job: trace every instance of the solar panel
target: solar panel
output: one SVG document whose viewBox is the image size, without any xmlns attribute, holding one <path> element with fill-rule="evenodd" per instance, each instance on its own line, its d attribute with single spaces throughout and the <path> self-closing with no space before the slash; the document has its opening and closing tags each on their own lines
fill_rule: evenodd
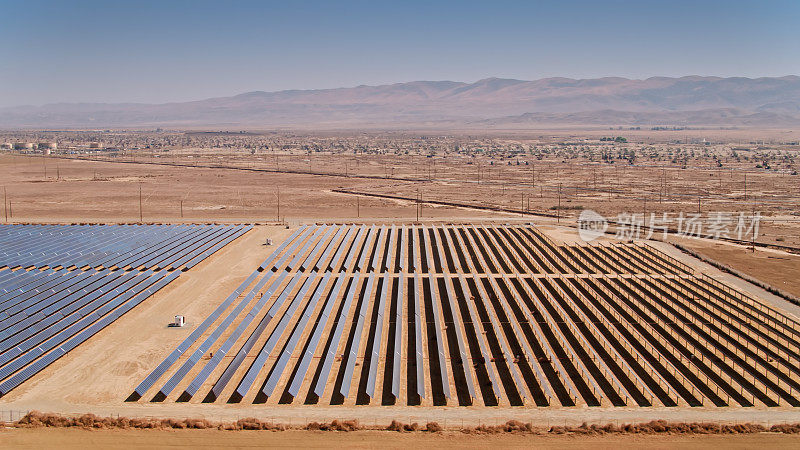
<svg viewBox="0 0 800 450">
<path fill-rule="evenodd" d="M 417 272 L 418 266 L 417 267 L 418 255 L 418 246 L 415 241 L 416 241 L 416 228 L 413 226 L 409 226 L 409 244 L 411 248 L 409 264 L 409 271 L 413 272 Z"/>
<path fill-rule="evenodd" d="M 148 287 L 142 290 L 138 289 L 127 292 L 102 308 L 107 310 L 103 314 L 111 312 L 72 337 L 72 332 L 61 333 L 43 345 L 39 346 L 36 351 L 27 353 L 2 368 L 0 379 L 7 378 L 0 385 L 0 395 L 4 395 L 89 338 L 153 294 L 178 277 L 179 273 L 175 272 L 165 276 L 164 272 L 153 274 L 146 282 L 136 287 Z M 13 373 L 28 363 L 32 363 L 20 371 Z M 92 316 L 93 322 L 96 316 Z"/>
<path fill-rule="evenodd" d="M 331 259 L 326 269 L 332 271 L 341 257 L 344 252 L 349 248 L 348 245 L 350 243 L 350 239 L 352 235 L 355 231 L 355 227 L 348 227 L 347 232 L 342 240 L 339 245 L 334 255 Z"/>
<path fill-rule="evenodd" d="M 312 391 L 318 396 L 322 396 L 327 380 L 329 376 L 335 353 L 337 351 L 345 323 L 344 318 L 348 316 L 355 293 L 358 287 L 358 283 L 360 274 L 356 271 L 346 292 L 344 303 L 340 311 L 331 339 L 331 346 L 325 354 L 322 363 L 322 369 L 319 377 Z"/>
<path fill-rule="evenodd" d="M 485 368 L 490 379 L 490 383 L 496 399 L 501 398 L 498 382 L 493 369 L 490 363 L 491 359 L 487 351 L 485 342 L 480 333 L 477 333 L 477 340 Z M 465 298 L 458 301 L 465 301 L 470 318 L 470 321 L 477 330 L 477 326 L 481 323 L 475 310 L 473 302 Z M 461 290 L 465 296 L 470 292 L 469 288 L 462 274 L 458 275 Z"/>
<path fill-rule="evenodd" d="M 381 226 L 378 230 L 376 239 L 375 240 L 375 250 L 372 256 L 369 267 L 369 271 L 376 271 L 379 258 L 381 256 L 382 252 L 380 245 L 381 239 L 383 237 L 385 241 L 386 235 L 386 226 Z"/>
<path fill-rule="evenodd" d="M 366 390 L 366 394 L 370 397 L 374 396 L 376 378 L 380 349 L 382 340 L 383 322 L 387 292 L 390 290 L 389 285 L 390 278 L 388 273 L 385 273 L 381 285 L 381 291 L 378 295 L 378 300 L 375 331 L 373 339 L 369 364 L 368 375 Z"/>
<path fill-rule="evenodd" d="M 524 399 L 527 398 L 524 389 L 525 384 L 523 384 L 522 379 L 517 368 L 514 364 L 509 363 L 508 366 L 518 388 L 520 396 Z M 490 298 L 483 285 L 479 280 L 478 276 L 473 274 L 477 288 L 480 294 L 478 298 L 474 301 L 486 301 Z M 514 361 L 514 356 L 503 339 L 497 338 L 506 361 Z M 488 314 L 494 330 L 498 332 L 503 329 L 497 319 L 496 314 L 492 313 Z M 492 294 L 496 299 L 497 295 L 496 292 L 492 292 Z M 488 304 L 485 308 L 489 309 Z"/>
<path fill-rule="evenodd" d="M 161 363 L 138 385 L 134 391 L 134 397 L 141 398 L 146 391 L 150 389 L 157 379 L 161 377 L 177 360 L 179 356 L 189 348 L 222 313 L 253 281 L 258 275 L 260 271 L 256 270 L 219 305 L 170 355 Z M 278 256 L 275 252 L 272 257 Z"/>
<path fill-rule="evenodd" d="M 296 267 L 299 263 L 304 254 L 308 251 L 309 248 L 321 234 L 328 229 L 327 225 L 322 227 L 317 227 L 312 235 L 301 248 L 287 266 L 287 270 L 291 270 Z"/>
<path fill-rule="evenodd" d="M 400 248 L 399 271 L 404 272 L 406 271 L 407 263 L 406 259 L 407 245 L 406 235 L 407 235 L 405 227 L 401 226 L 399 231 L 400 231 L 401 243 Z"/>
<path fill-rule="evenodd" d="M 439 362 L 440 374 L 442 382 L 442 388 L 446 398 L 450 398 L 449 379 L 444 351 L 443 338 L 441 325 L 442 321 L 442 314 L 440 310 L 439 298 L 437 285 L 432 274 L 428 274 L 428 280 L 431 287 L 432 295 L 431 303 L 432 309 L 434 326 L 436 337 L 437 355 Z"/>
<path fill-rule="evenodd" d="M 281 243 L 259 267 L 262 271 L 268 269 L 273 262 L 280 254 L 283 249 L 287 247 L 290 243 L 294 242 L 301 233 L 306 229 L 306 225 L 302 225 L 288 238 Z"/>
<path fill-rule="evenodd" d="M 322 268 L 322 264 L 328 261 L 330 253 L 339 241 L 346 227 L 339 226 L 337 230 L 333 237 L 329 240 L 324 250 L 318 259 L 316 259 L 314 263 L 313 270 L 318 271 Z"/>
<path fill-rule="evenodd" d="M 183 393 L 189 397 L 194 396 L 196 392 L 202 385 L 211 373 L 231 349 L 239 337 L 244 331 L 269 300 L 270 296 L 263 296 L 255 303 L 230 335 L 220 347 L 214 353 L 212 357 L 190 383 Z M 252 296 L 248 293 L 248 297 L 253 298 L 258 291 L 272 278 L 275 272 L 267 272 L 267 275 L 256 286 L 251 292 Z M 240 308 L 236 313 L 237 317 L 241 310 Z M 241 304 L 243 306 L 244 300 Z"/>
<path fill-rule="evenodd" d="M 355 256 L 360 243 L 362 242 L 362 238 L 366 229 L 365 226 L 362 225 L 355 237 L 347 253 L 341 269 L 346 271 L 350 268 L 352 261 Z"/>
<path fill-rule="evenodd" d="M 395 340 L 394 345 L 393 364 L 392 385 L 391 392 L 396 399 L 399 395 L 401 371 L 402 343 L 402 332 L 403 326 L 402 313 L 405 295 L 404 294 L 405 279 L 401 274 L 396 280 L 397 288 L 396 307 L 394 311 L 395 319 L 395 327 L 394 334 Z"/>
<path fill-rule="evenodd" d="M 306 306 L 300 319 L 297 323 L 265 383 L 261 391 L 265 395 L 269 397 L 272 393 L 285 369 L 286 366 L 298 342 L 305 327 L 317 305 L 328 283 L 331 273 L 327 271 L 317 286 L 309 302 Z"/>
<path fill-rule="evenodd" d="M 312 358 L 317 348 L 324 329 L 330 316 L 331 311 L 345 282 L 347 277 L 337 273 L 334 286 L 329 294 L 318 321 L 315 325 L 311 335 L 307 349 L 303 354 L 298 365 L 298 369 L 290 381 L 288 391 L 291 396 L 296 397 L 309 366 Z"/>
<path fill-rule="evenodd" d="M 230 381 L 236 371 L 254 346 L 257 339 L 261 336 L 280 306 L 276 301 L 259 322 L 254 330 L 234 357 L 231 362 L 215 384 L 207 397 L 210 400 L 215 400 Z M 288 276 L 288 272 L 282 271 L 276 281 L 262 294 L 262 299 L 270 299 L 272 295 L 282 283 L 286 276 Z M 248 320 L 253 320 L 255 315 L 250 314 Z"/>
<path fill-rule="evenodd" d="M 193 251 L 207 248 L 208 244 L 223 236 L 239 235 L 249 230 L 252 226 L 230 225 L 162 225 L 133 226 L 121 225 L 83 226 L 62 225 L 44 226 L 20 226 L 0 227 L 0 266 L 17 267 L 46 267 L 66 269 L 92 267 L 125 267 L 129 264 L 139 265 L 180 258 Z"/>
<path fill-rule="evenodd" d="M 360 346 L 361 337 L 368 307 L 371 303 L 372 296 L 371 295 L 375 277 L 375 273 L 370 273 L 368 277 L 364 293 L 358 313 L 356 326 L 346 363 L 344 376 L 340 390 L 341 395 L 347 398 L 351 385 L 353 372 L 355 365 L 357 356 Z"/>
<path fill-rule="evenodd" d="M 364 241 L 358 261 L 357 260 L 356 270 L 361 271 L 365 271 L 366 267 L 366 260 L 369 254 L 372 243 L 375 238 L 376 232 L 376 228 L 374 224 L 369 229 Z"/>
<path fill-rule="evenodd" d="M 314 227 L 308 227 L 301 234 L 287 249 L 283 256 L 274 263 L 271 270 L 278 270 L 290 257 L 294 255 L 296 249 L 303 241 L 307 239 L 310 234 L 314 233 Z"/>
<path fill-rule="evenodd" d="M 456 335 L 457 346 L 462 363 L 463 372 L 467 383 L 467 388 L 471 398 L 475 399 L 475 389 L 470 369 L 468 371 L 468 358 L 466 352 L 466 346 L 464 342 L 466 337 L 461 335 L 465 333 L 465 328 L 461 319 L 459 310 L 454 302 L 455 297 L 451 283 L 453 280 L 446 277 L 443 280 L 446 287 L 446 295 L 453 320 L 453 324 L 455 328 L 454 334 Z"/>
<path fill-rule="evenodd" d="M 293 300 L 290 302 L 281 319 L 272 332 L 266 342 L 253 362 L 237 388 L 236 392 L 240 397 L 244 397 L 252 385 L 256 377 L 265 364 L 267 359 L 276 345 L 290 319 L 306 292 L 310 287 L 315 276 L 311 275 L 306 278 L 298 293 L 294 295 Z M 300 280 L 300 276 L 295 276 L 291 280 L 283 292 L 276 301 L 276 304 L 283 305 L 293 289 L 294 285 Z M 272 316 L 277 312 L 276 308 Z"/>
<path fill-rule="evenodd" d="M 413 279 L 414 314 L 415 340 L 415 345 L 416 351 L 415 355 L 416 365 L 416 377 L 417 381 L 416 392 L 421 398 L 425 398 L 425 392 L 423 368 L 422 339 L 422 329 L 420 309 L 420 298 L 419 293 L 420 287 L 419 274 L 415 272 Z"/>
<path fill-rule="evenodd" d="M 300 266 L 300 270 L 305 271 L 313 266 L 311 264 L 319 260 L 316 258 L 323 249 L 323 246 L 329 245 L 329 237 L 335 229 L 334 227 L 329 227 L 322 237 L 314 247 L 305 259 Z"/>
</svg>

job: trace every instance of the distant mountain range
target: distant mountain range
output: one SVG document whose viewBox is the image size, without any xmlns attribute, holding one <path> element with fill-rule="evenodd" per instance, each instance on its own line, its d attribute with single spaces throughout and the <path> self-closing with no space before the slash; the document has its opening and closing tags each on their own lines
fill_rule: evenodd
<svg viewBox="0 0 800 450">
<path fill-rule="evenodd" d="M 447 81 L 419 81 L 387 85 L 315 90 L 257 91 L 234 96 L 179 103 L 139 104 L 60 103 L 47 105 L 0 108 L 0 128 L 67 128 L 162 127 L 264 128 L 275 127 L 332 128 L 410 128 L 414 127 L 519 128 L 560 125 L 687 126 L 766 126 L 775 127 L 800 125 L 800 76 L 765 78 L 729 78 L 688 76 L 679 78 L 657 77 L 640 80 L 613 77 L 592 79 L 547 78 L 533 81 L 490 78 L 471 83 Z"/>
</svg>

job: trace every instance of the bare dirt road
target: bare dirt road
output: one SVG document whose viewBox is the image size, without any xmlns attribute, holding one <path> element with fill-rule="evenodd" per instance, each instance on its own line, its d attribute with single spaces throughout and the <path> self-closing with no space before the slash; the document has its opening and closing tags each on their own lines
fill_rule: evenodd
<svg viewBox="0 0 800 450">
<path fill-rule="evenodd" d="M 615 435 L 597 436 L 569 435 L 550 436 L 526 435 L 474 435 L 457 432 L 429 433 L 402 433 L 382 431 L 360 431 L 347 433 L 300 431 L 293 430 L 280 432 L 262 431 L 172 430 L 96 430 L 41 428 L 37 429 L 8 429 L 0 431 L 0 439 L 4 448 L 35 449 L 56 447 L 64 449 L 111 448 L 248 448 L 276 447 L 307 448 L 433 448 L 447 449 L 470 448 L 528 448 L 551 449 L 586 448 L 619 450 L 647 448 L 651 450 L 680 448 L 701 450 L 716 449 L 790 448 L 800 446 L 800 439 L 795 435 L 764 433 L 748 435 Z"/>
</svg>

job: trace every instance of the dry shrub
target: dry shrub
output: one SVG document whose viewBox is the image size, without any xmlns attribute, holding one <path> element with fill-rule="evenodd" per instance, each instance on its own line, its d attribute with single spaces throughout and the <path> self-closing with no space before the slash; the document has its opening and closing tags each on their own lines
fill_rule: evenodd
<svg viewBox="0 0 800 450">
<path fill-rule="evenodd" d="M 418 423 L 405 424 L 394 419 L 386 429 L 386 430 L 390 431 L 403 432 L 407 432 L 422 431 L 422 430 Z M 428 422 L 425 427 L 424 431 L 431 432 L 440 432 L 444 430 L 442 426 L 437 423 L 439 422 Z"/>
<path fill-rule="evenodd" d="M 305 430 L 332 431 L 344 431 L 346 432 L 359 430 L 360 427 L 357 421 L 353 420 L 347 421 L 342 421 L 334 420 L 330 423 L 326 423 L 312 422 L 306 425 Z"/>
<path fill-rule="evenodd" d="M 14 425 L 21 427 L 68 427 L 75 426 L 73 419 L 50 413 L 43 413 L 36 411 L 32 411 L 17 421 Z"/>
<path fill-rule="evenodd" d="M 486 434 L 509 433 L 532 433 L 536 432 L 531 423 L 525 423 L 514 420 L 510 420 L 504 424 L 495 426 L 485 425 L 481 425 L 477 427 L 462 429 L 462 432 L 469 434 Z M 551 427 L 551 432 L 554 432 Z"/>
<path fill-rule="evenodd" d="M 283 425 L 260 421 L 255 418 L 245 418 L 234 422 L 216 423 L 203 419 L 167 419 L 112 417 L 99 417 L 93 414 L 85 414 L 78 417 L 68 417 L 57 414 L 32 411 L 12 424 L 17 427 L 78 427 L 83 428 L 186 429 L 255 430 L 282 431 L 286 429 Z M 551 426 L 547 432 L 551 434 L 564 434 L 568 433 L 589 435 L 616 434 L 745 434 L 769 431 L 790 434 L 800 434 L 800 423 L 774 425 L 768 428 L 762 425 L 749 423 L 735 424 L 723 424 L 704 422 L 683 423 L 656 420 L 644 423 L 615 425 L 589 425 L 585 422 L 579 426 Z M 472 428 L 463 428 L 461 432 L 469 434 L 532 433 L 537 432 L 531 424 L 512 420 L 501 425 L 495 426 L 482 425 Z M 304 429 L 309 430 L 355 432 L 361 428 L 356 420 L 343 421 L 335 420 L 329 423 L 310 422 Z M 397 432 L 407 432 L 422 431 L 418 423 L 405 424 L 395 420 L 385 429 Z M 428 422 L 424 430 L 428 432 L 439 432 L 444 429 L 436 422 Z"/>
<path fill-rule="evenodd" d="M 271 422 L 265 422 L 258 420 L 260 419 L 249 417 L 251 418 L 247 418 L 239 419 L 235 424 L 235 429 L 248 430 L 260 430 L 283 431 L 287 428 L 280 424 L 275 424 Z"/>
<path fill-rule="evenodd" d="M 355 420 L 341 421 L 335 420 L 330 423 L 331 428 L 335 431 L 356 431 L 360 429 L 359 422 Z"/>
<path fill-rule="evenodd" d="M 775 432 L 779 432 L 787 434 L 795 434 L 800 433 L 800 426 L 799 422 L 794 424 L 781 424 L 772 426 L 769 431 Z"/>
<path fill-rule="evenodd" d="M 568 433 L 583 434 L 606 434 L 611 433 L 634 434 L 743 434 L 763 432 L 768 430 L 763 425 L 746 423 L 742 424 L 689 423 L 673 422 L 668 422 L 664 420 L 657 420 L 638 424 L 624 424 L 618 427 L 612 424 L 603 426 L 593 425 L 589 426 L 585 423 L 578 427 L 552 427 L 549 433 L 558 434 Z M 796 432 L 800 432 L 799 426 Z"/>
<path fill-rule="evenodd" d="M 505 432 L 514 433 L 529 433 L 535 431 L 531 423 L 523 423 L 519 421 L 514 420 L 510 420 L 503 425 Z"/>
<path fill-rule="evenodd" d="M 501 431 L 499 427 L 486 425 L 481 425 L 475 428 L 472 430 L 476 433 L 481 434 L 495 434 L 500 432 Z"/>
<path fill-rule="evenodd" d="M 130 420 L 130 427 L 140 429 L 148 429 L 161 428 L 161 422 L 151 419 L 145 419 L 135 418 Z"/>
<path fill-rule="evenodd" d="M 391 431 L 400 432 L 404 431 L 404 424 L 395 420 L 394 419 L 388 427 L 387 426 L 387 431 Z"/>
<path fill-rule="evenodd" d="M 322 429 L 323 424 L 321 424 L 317 422 L 311 422 L 306 425 L 305 429 L 311 431 L 317 431 Z"/>
<path fill-rule="evenodd" d="M 420 427 L 419 427 L 418 423 L 415 422 L 411 424 L 405 424 L 403 427 L 404 431 L 419 431 Z"/>
<path fill-rule="evenodd" d="M 187 428 L 199 429 L 203 429 L 214 428 L 216 424 L 214 424 L 209 421 L 205 419 L 187 419 Z"/>
<path fill-rule="evenodd" d="M 224 423 L 219 425 L 218 429 L 223 430 L 229 431 L 233 431 L 237 429 L 236 428 L 235 424 L 231 423 Z"/>
<path fill-rule="evenodd" d="M 183 420 L 173 419 L 159 419 L 137 418 L 132 419 L 125 417 L 99 417 L 93 414 L 85 414 L 78 417 L 72 418 L 50 413 L 41 413 L 37 411 L 32 411 L 13 425 L 20 427 L 74 427 L 103 429 L 107 428 L 161 429 L 165 428 L 182 429 L 188 428 L 199 429 L 215 428 L 217 425 L 205 419 L 187 419 Z"/>
<path fill-rule="evenodd" d="M 426 425 L 426 431 L 431 432 L 439 432 L 443 431 L 443 428 L 436 422 L 428 422 Z"/>
</svg>

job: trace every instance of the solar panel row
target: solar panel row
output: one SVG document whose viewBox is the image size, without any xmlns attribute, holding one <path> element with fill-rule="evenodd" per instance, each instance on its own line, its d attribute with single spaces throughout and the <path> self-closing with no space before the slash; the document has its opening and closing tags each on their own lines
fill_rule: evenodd
<svg viewBox="0 0 800 450">
<path fill-rule="evenodd" d="M 252 228 L 248 226 L 118 225 L 71 226 L 63 225 L 1 225 L 0 230 L 0 396 L 4 395 L 95 334 L 179 276 L 181 272 L 167 269 L 188 269 Z"/>
<path fill-rule="evenodd" d="M 210 324 L 170 355 L 147 384 L 136 389 L 140 397 L 161 379 L 180 393 L 179 401 L 209 401 L 326 404 L 359 404 L 472 405 L 653 406 L 800 405 L 800 368 L 793 364 L 800 355 L 800 325 L 777 310 L 700 274 L 650 246 L 635 244 L 556 245 L 532 226 L 464 225 L 425 226 L 417 225 L 324 225 L 299 228 L 261 267 L 265 272 L 253 276 L 209 318 Z M 189 379 L 188 371 L 167 369 L 180 360 L 192 367 L 202 364 Z M 232 300 L 243 297 L 256 303 L 246 312 Z M 214 352 L 208 360 L 192 359 L 190 352 Z M 162 390 L 155 400 L 164 400 L 171 395 Z M 236 353 L 226 367 L 221 363 Z"/>
<path fill-rule="evenodd" d="M 84 226 L 64 225 L 0 225 L 0 267 L 19 268 L 157 268 L 176 269 L 186 264 L 187 269 L 253 227 L 248 225 L 88 225 Z"/>
</svg>

